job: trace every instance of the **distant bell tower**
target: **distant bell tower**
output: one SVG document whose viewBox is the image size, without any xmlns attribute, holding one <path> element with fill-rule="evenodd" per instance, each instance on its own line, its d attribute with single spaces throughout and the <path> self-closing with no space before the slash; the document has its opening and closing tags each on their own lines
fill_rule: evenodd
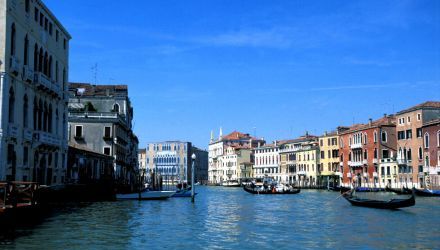
<svg viewBox="0 0 440 250">
<path fill-rule="evenodd" d="M 220 127 L 219 136 L 219 140 L 222 140 L 223 136 L 222 127 Z"/>
</svg>

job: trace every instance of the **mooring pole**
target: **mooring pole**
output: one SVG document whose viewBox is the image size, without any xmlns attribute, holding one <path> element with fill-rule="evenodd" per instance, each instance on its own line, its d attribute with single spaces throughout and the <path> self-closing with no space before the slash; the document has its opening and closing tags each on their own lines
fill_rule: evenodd
<svg viewBox="0 0 440 250">
<path fill-rule="evenodd" d="M 194 183 L 195 175 L 195 162 L 196 156 L 193 152 L 191 159 L 192 158 L 191 175 L 191 202 L 194 203 L 195 195 L 195 187 Z"/>
</svg>

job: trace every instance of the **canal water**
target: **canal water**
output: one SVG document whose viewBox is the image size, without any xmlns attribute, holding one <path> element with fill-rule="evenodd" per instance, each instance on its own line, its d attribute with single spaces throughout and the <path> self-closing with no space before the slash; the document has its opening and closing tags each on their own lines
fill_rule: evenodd
<svg viewBox="0 0 440 250">
<path fill-rule="evenodd" d="M 2 240 L 0 248 L 5 249 L 156 249 L 333 249 L 353 248 L 374 249 L 382 248 L 393 249 L 440 249 L 440 198 L 431 198 L 417 197 L 416 206 L 395 211 L 353 207 L 336 192 L 309 190 L 303 190 L 297 195 L 254 195 L 246 193 L 241 188 L 231 188 L 196 186 L 196 202 L 192 205 L 189 198 L 174 198 L 163 201 L 135 201 L 101 202 L 60 209 L 42 222 L 27 229 L 17 229 L 13 237 Z"/>
</svg>

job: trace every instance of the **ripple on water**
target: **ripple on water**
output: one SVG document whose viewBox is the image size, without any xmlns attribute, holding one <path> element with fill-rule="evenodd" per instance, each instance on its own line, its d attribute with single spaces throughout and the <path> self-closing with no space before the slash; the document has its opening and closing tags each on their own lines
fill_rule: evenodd
<svg viewBox="0 0 440 250">
<path fill-rule="evenodd" d="M 353 207 L 337 193 L 324 191 L 303 190 L 297 195 L 251 195 L 238 188 L 206 187 L 197 187 L 196 203 L 192 205 L 189 199 L 171 199 L 164 201 L 150 201 L 104 202 L 63 209 L 32 229 L 17 230 L 15 239 L 3 241 L 2 248 L 9 249 L 43 248 L 52 249 L 143 249 L 147 248 L 156 249 L 251 249 L 285 249 L 289 248 L 300 249 L 312 248 L 319 249 L 364 248 L 368 249 L 387 248 L 395 249 L 406 248 L 438 248 L 440 244 L 439 235 L 440 213 L 439 209 L 440 199 L 417 198 L 417 206 L 396 211 L 381 210 Z"/>
</svg>

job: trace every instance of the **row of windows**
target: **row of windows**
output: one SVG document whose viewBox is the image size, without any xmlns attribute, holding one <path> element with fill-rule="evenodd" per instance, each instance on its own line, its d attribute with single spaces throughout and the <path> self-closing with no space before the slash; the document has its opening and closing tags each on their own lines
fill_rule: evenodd
<svg viewBox="0 0 440 250">
<path fill-rule="evenodd" d="M 83 125 L 75 125 L 75 132 L 74 136 L 75 138 L 80 139 L 84 138 L 84 136 Z M 103 130 L 103 137 L 106 138 L 111 138 L 112 136 L 111 131 L 111 127 L 109 126 L 105 126 Z"/>
<path fill-rule="evenodd" d="M 176 151 L 180 151 L 180 146 L 178 143 L 176 146 L 176 144 L 172 146 L 171 144 L 165 144 L 161 145 L 153 144 L 153 150 L 156 151 L 172 151 L 170 150 Z M 187 146 L 185 143 L 184 145 L 184 149 L 186 152 L 187 148 Z M 149 145 L 147 145 L 147 151 L 149 151 Z"/>
<path fill-rule="evenodd" d="M 48 32 L 50 36 L 53 36 L 53 23 L 45 16 L 43 12 L 38 9 L 38 7 L 34 7 L 34 18 L 35 22 L 41 26 L 44 30 Z M 28 14 L 30 10 L 29 1 L 29 0 L 25 0 L 25 9 Z M 58 42 L 59 38 L 60 31 L 57 29 L 55 29 L 55 41 Z M 67 47 L 67 41 L 65 37 L 63 40 L 63 47 L 66 51 Z"/>
<path fill-rule="evenodd" d="M 42 46 L 38 46 L 35 42 L 34 49 L 34 54 L 33 58 L 34 64 L 34 71 L 42 73 L 51 79 L 55 76 L 55 81 L 59 84 L 59 65 L 58 61 L 55 61 L 55 75 L 52 69 L 54 68 L 53 59 L 52 55 L 49 55 L 47 51 L 44 51 Z M 11 27 L 11 34 L 10 55 L 15 57 L 16 53 L 16 28 L 14 22 Z M 23 59 L 23 65 L 29 65 L 29 39 L 27 33 L 24 38 Z M 63 68 L 62 83 L 65 84 L 66 80 L 66 70 Z"/>
<path fill-rule="evenodd" d="M 398 124 L 401 125 L 406 123 L 410 124 L 408 123 L 411 123 L 411 117 L 409 116 L 405 118 L 406 117 L 403 117 L 398 119 Z M 418 113 L 417 116 L 417 121 L 421 121 L 422 115 L 421 117 L 421 113 Z"/>
<path fill-rule="evenodd" d="M 327 138 L 327 145 L 330 146 L 337 146 L 337 138 Z M 324 144 L 324 140 L 322 139 L 320 139 L 320 145 L 321 147 L 325 145 L 322 144 Z"/>
</svg>

